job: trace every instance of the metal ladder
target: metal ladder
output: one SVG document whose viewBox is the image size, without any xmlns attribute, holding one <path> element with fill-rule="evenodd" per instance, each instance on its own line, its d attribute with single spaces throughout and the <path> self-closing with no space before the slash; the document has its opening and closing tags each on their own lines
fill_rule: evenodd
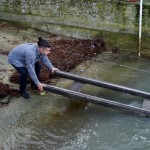
<svg viewBox="0 0 150 150">
<path fill-rule="evenodd" d="M 46 91 L 61 95 L 62 95 L 69 98 L 77 99 L 81 99 L 88 102 L 100 105 L 106 107 L 108 107 L 135 114 L 137 115 L 149 117 L 150 115 L 150 93 L 122 86 L 106 82 L 89 78 L 82 77 L 78 75 L 73 74 L 60 71 L 56 71 L 54 74 L 55 76 L 72 80 L 76 81 L 75 82 L 73 86 L 75 86 L 76 87 L 74 91 L 71 89 L 66 89 L 54 86 L 48 85 L 45 86 L 44 89 Z M 82 86 L 84 84 L 88 84 L 100 87 L 125 93 L 141 97 L 145 98 L 143 102 L 143 104 L 141 108 L 140 107 L 136 107 L 129 105 L 124 104 L 122 103 L 116 102 L 109 100 L 93 96 L 86 94 L 80 93 L 79 90 Z"/>
</svg>

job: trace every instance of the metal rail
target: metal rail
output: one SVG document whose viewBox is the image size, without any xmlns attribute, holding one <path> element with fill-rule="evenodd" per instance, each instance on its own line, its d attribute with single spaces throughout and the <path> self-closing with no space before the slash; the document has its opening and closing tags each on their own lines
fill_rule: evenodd
<svg viewBox="0 0 150 150">
<path fill-rule="evenodd" d="M 132 113 L 137 115 L 149 117 L 150 115 L 150 111 L 140 108 L 124 104 L 117 102 L 111 101 L 106 99 L 100 98 L 93 96 L 92 96 L 85 94 L 69 90 L 53 86 L 47 85 L 44 87 L 45 92 L 46 91 L 51 92 L 57 94 L 62 95 L 66 97 L 71 98 L 73 101 L 73 99 L 77 99 L 84 100 L 84 101 L 100 105 L 105 107 L 109 107 L 115 109 L 117 109 L 121 111 Z"/>
<path fill-rule="evenodd" d="M 98 80 L 94 80 L 96 79 L 82 77 L 78 75 L 73 74 L 60 71 L 55 71 L 54 75 L 60 77 L 69 79 L 73 80 L 86 84 L 88 84 L 96 86 L 105 88 L 121 92 L 126 93 L 133 95 L 142 97 L 150 100 L 150 93 L 149 93 L 142 91 L 126 87 L 110 83 Z"/>
</svg>

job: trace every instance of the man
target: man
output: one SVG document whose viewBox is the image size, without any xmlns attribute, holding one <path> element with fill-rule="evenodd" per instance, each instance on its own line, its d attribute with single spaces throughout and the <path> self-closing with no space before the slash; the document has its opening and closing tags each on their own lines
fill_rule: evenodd
<svg viewBox="0 0 150 150">
<path fill-rule="evenodd" d="M 53 66 L 47 56 L 51 51 L 51 47 L 48 41 L 41 38 L 39 38 L 37 44 L 32 43 L 28 43 L 20 45 L 11 50 L 8 56 L 8 62 L 17 70 L 20 75 L 20 92 L 21 96 L 27 99 L 29 99 L 29 95 L 26 90 L 28 74 L 29 74 L 32 80 L 32 85 L 34 85 L 35 84 L 39 90 L 39 91 L 43 91 L 44 84 L 40 83 L 39 79 L 38 79 L 41 68 L 41 64 L 40 64 L 39 60 L 45 65 L 46 65 L 51 72 L 54 73 L 54 71 L 59 70 Z"/>
</svg>

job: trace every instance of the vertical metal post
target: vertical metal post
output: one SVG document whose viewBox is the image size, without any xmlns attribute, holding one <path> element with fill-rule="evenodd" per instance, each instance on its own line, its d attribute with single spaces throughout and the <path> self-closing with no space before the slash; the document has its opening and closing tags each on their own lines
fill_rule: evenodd
<svg viewBox="0 0 150 150">
<path fill-rule="evenodd" d="M 140 0 L 140 12 L 139 16 L 140 14 L 139 19 L 139 53 L 138 54 L 140 58 L 141 55 L 141 40 L 142 26 L 142 14 L 143 4 L 143 0 Z"/>
</svg>

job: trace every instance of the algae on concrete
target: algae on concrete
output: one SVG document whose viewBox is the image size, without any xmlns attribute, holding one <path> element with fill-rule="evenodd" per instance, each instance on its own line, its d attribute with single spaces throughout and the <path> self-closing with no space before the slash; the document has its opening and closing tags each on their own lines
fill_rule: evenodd
<svg viewBox="0 0 150 150">
<path fill-rule="evenodd" d="M 98 1 L 100 0 L 83 0 L 79 1 L 71 0 L 50 0 L 38 1 L 32 0 L 22 1 L 9 1 L 0 0 L 0 19 L 10 21 L 21 24 L 31 27 L 46 31 L 47 32 L 60 35 L 64 35 L 70 37 L 86 39 L 90 39 L 98 37 L 104 38 L 108 45 L 117 47 L 122 50 L 131 50 L 137 53 L 139 40 L 138 41 L 139 19 L 139 2 L 131 3 L 126 1 L 112 0 Z M 142 48 L 141 53 L 149 53 L 150 29 L 150 5 L 148 1 L 144 1 L 143 10 L 142 36 Z"/>
</svg>

